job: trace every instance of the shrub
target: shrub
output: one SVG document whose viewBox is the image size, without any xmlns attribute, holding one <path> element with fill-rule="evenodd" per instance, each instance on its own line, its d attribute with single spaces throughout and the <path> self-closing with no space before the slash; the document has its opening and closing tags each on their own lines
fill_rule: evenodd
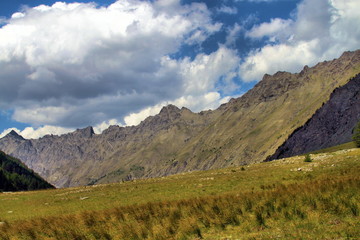
<svg viewBox="0 0 360 240">
<path fill-rule="evenodd" d="M 312 160 L 310 156 L 310 154 L 306 154 L 305 157 L 304 162 L 312 162 Z"/>
<path fill-rule="evenodd" d="M 360 147 L 360 120 L 355 127 L 353 136 L 353 140 L 358 148 Z"/>
</svg>

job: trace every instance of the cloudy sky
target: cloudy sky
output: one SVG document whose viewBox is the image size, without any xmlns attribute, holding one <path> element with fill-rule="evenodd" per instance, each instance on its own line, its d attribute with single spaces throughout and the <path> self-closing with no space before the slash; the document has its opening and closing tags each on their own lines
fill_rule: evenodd
<svg viewBox="0 0 360 240">
<path fill-rule="evenodd" d="M 360 45 L 360 0 L 201 0 L 107 0 L 58 2 L 49 0 L 13 0 L 0 2 L 0 137 L 14 128 L 26 138 L 36 138 L 48 134 L 60 134 L 91 125 L 99 133 L 110 125 L 136 125 L 147 116 L 157 114 L 163 105 L 171 104 L 187 107 L 196 112 L 217 107 L 231 98 L 239 96 L 247 91 L 262 79 L 263 74 L 281 71 L 299 72 L 305 64 L 311 66 L 320 61 L 338 58 L 343 51 L 359 49 Z"/>
</svg>

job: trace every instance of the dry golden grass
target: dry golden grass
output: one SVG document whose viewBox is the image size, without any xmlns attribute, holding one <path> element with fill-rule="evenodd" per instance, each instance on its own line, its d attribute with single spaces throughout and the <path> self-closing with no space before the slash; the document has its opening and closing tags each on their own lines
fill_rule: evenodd
<svg viewBox="0 0 360 240">
<path fill-rule="evenodd" d="M 311 155 L 313 162 L 304 164 L 303 157 L 297 157 L 249 166 L 243 171 L 239 168 L 184 174 L 161 179 L 152 179 L 129 183 L 108 185 L 91 188 L 93 196 L 83 200 L 70 198 L 71 195 L 90 193 L 86 188 L 64 189 L 26 193 L 0 194 L 0 202 L 6 203 L 9 197 L 18 198 L 17 206 L 21 209 L 20 205 L 30 199 L 42 196 L 40 199 L 57 195 L 69 197 L 69 202 L 83 203 L 74 213 L 67 212 L 61 213 L 60 208 L 68 205 L 59 205 L 56 213 L 47 212 L 42 216 L 29 216 L 27 212 L 25 218 L 4 219 L 1 211 L 0 239 L 157 239 L 318 239 L 355 239 L 360 236 L 360 148 L 332 153 Z M 106 195 L 96 200 L 92 198 L 104 191 L 115 191 L 120 188 L 131 189 L 134 199 L 142 195 L 143 201 L 122 204 L 117 202 L 102 209 L 89 207 L 95 203 L 106 202 Z M 156 189 L 157 193 L 150 197 L 144 189 Z M 174 195 L 174 189 L 184 196 Z M 186 189 L 185 184 L 191 185 Z"/>
</svg>

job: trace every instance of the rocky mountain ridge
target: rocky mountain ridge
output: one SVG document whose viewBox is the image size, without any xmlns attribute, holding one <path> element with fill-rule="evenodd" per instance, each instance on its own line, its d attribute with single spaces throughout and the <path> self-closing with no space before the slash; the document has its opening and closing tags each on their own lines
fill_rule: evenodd
<svg viewBox="0 0 360 240">
<path fill-rule="evenodd" d="M 360 50 L 353 52 L 346 52 L 338 59 L 318 64 L 310 68 L 306 66 L 300 73 L 293 74 L 285 72 L 279 72 L 273 75 L 267 75 L 249 91 L 241 97 L 222 105 L 217 110 L 194 113 L 187 109 L 170 105 L 163 108 L 158 115 L 149 117 L 136 126 L 123 127 L 111 126 L 100 134 L 94 134 L 92 127 L 79 129 L 72 133 L 56 136 L 49 135 L 39 139 L 22 139 L 10 135 L 0 139 L 0 149 L 22 160 L 47 180 L 59 187 L 63 187 L 102 183 L 139 178 L 163 176 L 180 172 L 218 168 L 234 165 L 242 165 L 265 160 L 267 156 L 273 155 L 278 147 L 282 145 L 292 132 L 306 123 L 310 118 L 329 98 L 334 89 L 345 84 L 360 71 Z"/>
</svg>

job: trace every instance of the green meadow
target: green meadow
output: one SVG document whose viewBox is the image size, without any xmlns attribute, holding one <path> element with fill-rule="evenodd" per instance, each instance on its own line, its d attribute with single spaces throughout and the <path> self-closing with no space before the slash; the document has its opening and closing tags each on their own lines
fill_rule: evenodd
<svg viewBox="0 0 360 240">
<path fill-rule="evenodd" d="M 137 180 L 129 182 L 62 189 L 7 193 L 0 193 L 0 239 L 360 239 L 360 148 L 342 149 L 334 152 L 327 151 L 310 155 L 311 162 L 304 162 L 305 156 L 300 156 L 268 162 L 217 170 L 191 172 L 160 178 Z"/>
</svg>

